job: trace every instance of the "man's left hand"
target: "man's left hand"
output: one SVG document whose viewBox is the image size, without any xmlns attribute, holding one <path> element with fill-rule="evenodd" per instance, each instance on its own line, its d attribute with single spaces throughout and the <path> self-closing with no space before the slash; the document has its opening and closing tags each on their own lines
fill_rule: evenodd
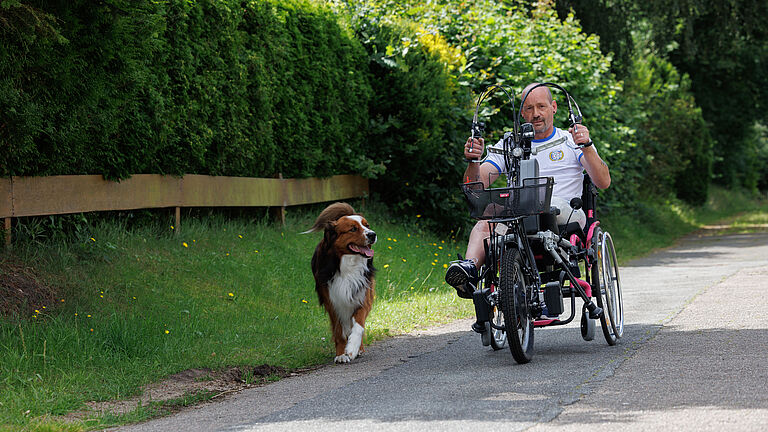
<svg viewBox="0 0 768 432">
<path fill-rule="evenodd" d="M 585 126 L 580 124 L 576 126 L 576 130 L 574 133 L 574 127 L 569 128 L 569 133 L 571 134 L 576 145 L 582 147 L 591 141 L 589 131 Z"/>
</svg>

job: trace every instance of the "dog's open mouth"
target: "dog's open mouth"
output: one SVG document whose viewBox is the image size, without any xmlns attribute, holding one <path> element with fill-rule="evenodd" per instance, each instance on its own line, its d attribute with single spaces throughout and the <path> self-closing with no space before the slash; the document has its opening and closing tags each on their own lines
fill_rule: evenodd
<svg viewBox="0 0 768 432">
<path fill-rule="evenodd" d="M 373 250 L 369 247 L 365 246 L 359 246 L 354 244 L 350 244 L 349 243 L 348 248 L 354 252 L 362 255 L 368 258 L 372 258 L 374 254 Z"/>
</svg>

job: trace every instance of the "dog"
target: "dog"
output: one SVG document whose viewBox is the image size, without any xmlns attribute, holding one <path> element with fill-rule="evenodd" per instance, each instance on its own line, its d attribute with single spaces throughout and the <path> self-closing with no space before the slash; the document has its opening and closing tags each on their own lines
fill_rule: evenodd
<svg viewBox="0 0 768 432">
<path fill-rule="evenodd" d="M 376 233 L 370 229 L 367 220 L 346 203 L 337 202 L 326 207 L 317 218 L 314 224 L 306 233 L 324 231 L 324 235 L 314 252 L 311 262 L 311 267 L 315 281 L 315 287 L 320 303 L 325 309 L 329 317 L 336 353 L 334 361 L 338 363 L 349 363 L 361 354 L 364 350 L 362 343 L 366 319 L 373 305 L 375 285 L 372 245 L 376 243 Z"/>
</svg>

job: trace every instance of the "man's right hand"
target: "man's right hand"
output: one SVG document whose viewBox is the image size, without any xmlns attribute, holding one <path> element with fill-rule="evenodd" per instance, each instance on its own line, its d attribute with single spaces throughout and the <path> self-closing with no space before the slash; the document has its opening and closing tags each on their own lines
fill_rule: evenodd
<svg viewBox="0 0 768 432">
<path fill-rule="evenodd" d="M 482 155 L 484 150 L 484 138 L 472 138 L 470 137 L 465 144 L 464 149 L 464 158 L 471 160 L 476 160 L 483 156 Z"/>
</svg>

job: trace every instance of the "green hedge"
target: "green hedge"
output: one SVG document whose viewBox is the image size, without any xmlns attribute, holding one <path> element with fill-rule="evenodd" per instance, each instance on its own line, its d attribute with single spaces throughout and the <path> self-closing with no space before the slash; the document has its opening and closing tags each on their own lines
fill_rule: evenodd
<svg viewBox="0 0 768 432">
<path fill-rule="evenodd" d="M 202 174 L 269 177 L 281 172 L 286 177 L 322 176 L 365 169 L 373 165 L 364 152 L 371 89 L 367 79 L 365 51 L 328 8 L 301 1 L 201 1 L 135 2 L 112 0 L 95 3 L 82 0 L 25 2 L 0 9 L 6 25 L 0 27 L 0 124 L 4 151 L 0 153 L 0 176 L 102 173 L 109 178 L 121 179 L 135 173 Z M 54 34 L 46 33 L 23 17 L 28 10 L 33 16 L 51 17 Z"/>
</svg>

